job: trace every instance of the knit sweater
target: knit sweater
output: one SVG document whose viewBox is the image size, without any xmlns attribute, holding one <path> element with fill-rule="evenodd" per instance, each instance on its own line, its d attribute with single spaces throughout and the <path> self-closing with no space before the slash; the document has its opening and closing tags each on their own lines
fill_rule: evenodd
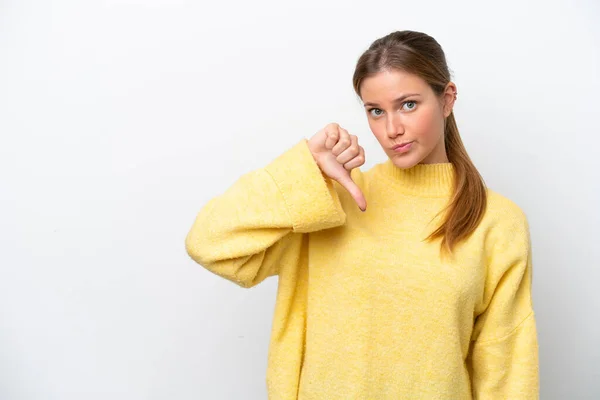
<svg viewBox="0 0 600 400">
<path fill-rule="evenodd" d="M 423 240 L 436 228 L 444 214 L 436 215 L 450 199 L 455 171 L 452 163 L 419 164 L 407 169 L 397 168 L 389 159 L 365 171 L 355 167 L 350 174 L 365 195 L 368 207 L 363 213 L 343 186 L 321 172 L 304 138 L 265 166 L 242 175 L 231 187 L 202 206 L 184 242 L 189 256 L 208 270 L 246 289 L 274 275 L 279 278 L 269 349 L 266 378 L 269 400 L 500 399 L 538 399 L 539 382 L 537 333 L 532 301 L 532 262 L 529 229 L 526 215 L 514 202 L 488 188 L 488 206 L 479 227 L 455 248 L 453 258 L 445 259 L 439 253 L 441 239 L 430 242 Z"/>
</svg>

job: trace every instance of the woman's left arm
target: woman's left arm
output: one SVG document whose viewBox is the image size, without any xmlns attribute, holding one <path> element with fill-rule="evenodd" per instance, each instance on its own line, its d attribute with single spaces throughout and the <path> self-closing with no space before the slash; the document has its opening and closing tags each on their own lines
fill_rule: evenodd
<svg viewBox="0 0 600 400">
<path fill-rule="evenodd" d="M 510 213 L 506 213 L 496 226 L 491 229 L 486 239 L 490 255 L 483 299 L 482 309 L 475 320 L 467 365 L 471 374 L 473 399 L 507 399 L 522 400 L 539 399 L 539 367 L 536 323 L 532 300 L 532 259 L 529 226 L 525 215 L 519 208 Z"/>
</svg>

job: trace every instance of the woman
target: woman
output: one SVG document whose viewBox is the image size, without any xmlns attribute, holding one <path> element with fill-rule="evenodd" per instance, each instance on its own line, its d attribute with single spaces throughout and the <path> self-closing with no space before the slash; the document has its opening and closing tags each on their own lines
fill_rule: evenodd
<svg viewBox="0 0 600 400">
<path fill-rule="evenodd" d="M 356 137 L 332 122 L 308 140 L 304 139 L 263 168 L 245 174 L 222 195 L 213 198 L 201 209 L 187 237 L 185 245 L 190 256 L 207 269 L 243 287 L 253 287 L 269 276 L 278 275 L 279 281 L 268 359 L 267 379 L 269 399 L 538 399 L 538 342 L 531 294 L 532 264 L 528 221 L 522 210 L 509 199 L 485 187 L 484 182 L 464 150 L 452 111 L 456 96 L 456 85 L 451 82 L 443 50 L 433 38 L 421 32 L 397 31 L 375 41 L 358 61 L 353 79 L 355 91 L 364 104 L 370 128 L 389 158 L 365 172 L 359 169 L 366 157 Z"/>
</svg>

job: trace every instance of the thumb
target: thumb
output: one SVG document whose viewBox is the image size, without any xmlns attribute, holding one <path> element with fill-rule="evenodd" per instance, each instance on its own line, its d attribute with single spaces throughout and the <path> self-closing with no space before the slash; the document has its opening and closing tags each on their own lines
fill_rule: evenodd
<svg viewBox="0 0 600 400">
<path fill-rule="evenodd" d="M 349 172 L 348 174 L 344 175 L 338 179 L 338 182 L 348 191 L 355 201 L 360 209 L 365 212 L 367 206 L 365 198 L 361 190 L 352 179 Z"/>
</svg>

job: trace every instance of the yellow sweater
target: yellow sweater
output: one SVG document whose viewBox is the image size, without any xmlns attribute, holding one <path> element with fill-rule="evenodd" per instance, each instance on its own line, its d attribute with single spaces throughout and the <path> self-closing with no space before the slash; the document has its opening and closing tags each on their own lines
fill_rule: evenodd
<svg viewBox="0 0 600 400">
<path fill-rule="evenodd" d="M 210 271 L 247 289 L 276 274 L 279 279 L 268 358 L 267 385 L 270 400 L 488 399 L 517 400 L 538 398 L 538 344 L 531 292 L 532 272 L 530 236 L 526 216 L 515 203 L 488 188 L 488 208 L 478 229 L 455 250 L 455 258 L 444 261 L 439 257 L 439 240 L 430 243 L 422 240 L 435 228 L 441 216 L 429 222 L 446 203 L 451 192 L 454 169 L 451 163 L 417 165 L 409 169 L 399 169 L 389 160 L 364 171 L 353 169 L 352 178 L 361 187 L 369 206 L 364 214 L 342 186 L 322 174 L 303 139 L 264 167 L 242 175 L 226 192 L 210 200 L 200 211 L 185 241 L 188 255 Z"/>
</svg>

